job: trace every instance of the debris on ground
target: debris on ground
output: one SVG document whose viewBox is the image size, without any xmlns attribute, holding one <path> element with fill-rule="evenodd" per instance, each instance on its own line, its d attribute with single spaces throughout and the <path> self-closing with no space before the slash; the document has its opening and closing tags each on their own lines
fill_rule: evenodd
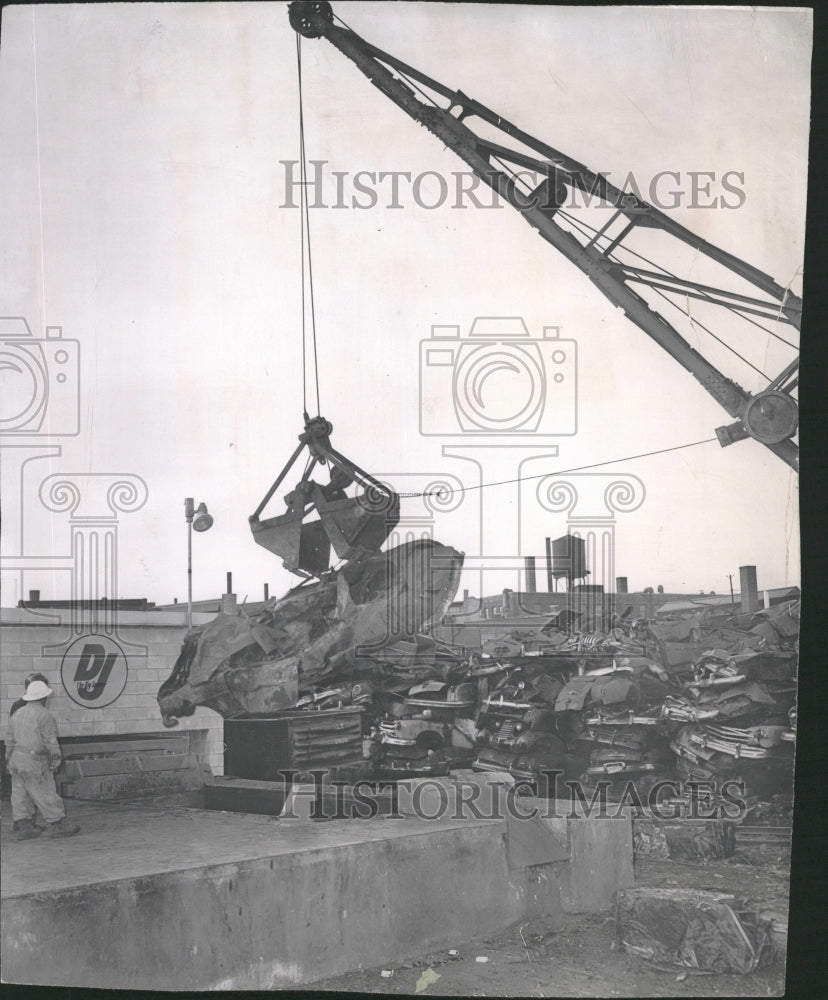
<svg viewBox="0 0 828 1000">
<path fill-rule="evenodd" d="M 496 935 L 457 944 L 464 958 L 451 960 L 446 951 L 394 964 L 394 979 L 380 978 L 378 969 L 357 970 L 313 984 L 315 990 L 367 995 L 412 995 L 418 977 L 426 966 L 438 967 L 443 979 L 427 991 L 428 995 L 451 996 L 555 997 L 560 996 L 602 997 L 779 996 L 784 992 L 784 931 L 787 924 L 788 871 L 768 865 L 754 868 L 739 864 L 736 859 L 689 862 L 667 859 L 635 862 L 636 887 L 713 888 L 718 892 L 745 899 L 747 908 L 772 922 L 779 957 L 770 964 L 757 967 L 751 974 L 715 973 L 667 963 L 644 961 L 615 945 L 615 920 L 613 914 L 565 914 L 522 921 Z M 476 963 L 477 954 L 489 957 L 489 963 Z"/>
<path fill-rule="evenodd" d="M 771 921 L 746 908 L 744 900 L 730 894 L 690 889 L 668 888 L 636 888 L 617 891 L 615 899 L 616 943 L 630 954 L 649 961 L 711 972 L 749 974 L 759 967 L 770 965 L 774 957 L 774 944 Z"/>
<path fill-rule="evenodd" d="M 420 993 L 424 991 L 429 987 L 441 979 L 441 975 L 433 970 L 432 968 L 427 968 L 420 976 L 417 981 L 415 988 L 415 993 Z"/>
<path fill-rule="evenodd" d="M 695 860 L 724 859 L 732 856 L 736 849 L 736 837 L 733 824 L 719 819 L 695 819 L 685 816 L 674 820 L 660 820 L 646 817 L 636 818 L 633 824 L 634 854 L 636 858 Z"/>
</svg>

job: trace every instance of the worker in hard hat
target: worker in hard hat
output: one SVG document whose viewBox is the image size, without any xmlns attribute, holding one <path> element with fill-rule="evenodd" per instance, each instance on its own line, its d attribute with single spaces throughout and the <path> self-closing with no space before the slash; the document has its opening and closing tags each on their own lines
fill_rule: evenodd
<svg viewBox="0 0 828 1000">
<path fill-rule="evenodd" d="M 35 673 L 27 675 L 24 679 L 23 688 L 24 694 L 32 682 L 36 680 L 43 681 L 48 687 L 48 679 L 43 673 Z M 22 697 L 14 701 L 10 709 L 9 715 L 11 716 L 26 704 Z"/>
<path fill-rule="evenodd" d="M 63 802 L 56 789 L 53 773 L 60 765 L 62 757 L 57 737 L 57 722 L 53 714 L 46 708 L 46 702 L 53 692 L 43 680 L 32 680 L 22 698 L 25 704 L 10 717 L 7 742 L 8 766 L 12 781 L 11 802 L 17 840 L 27 840 L 40 836 L 44 831 L 33 823 L 38 810 L 46 823 L 45 831 L 48 836 L 58 837 L 69 836 L 79 832 L 80 827 L 67 820 Z"/>
<path fill-rule="evenodd" d="M 37 680 L 43 681 L 48 687 L 48 678 L 42 673 L 37 672 L 28 675 L 24 678 L 23 689 L 24 694 L 32 682 Z M 22 697 L 17 699 L 12 703 L 9 714 L 10 717 L 21 708 L 27 704 Z M 33 825 L 41 829 L 46 829 L 43 825 L 39 823 L 37 813 L 32 820 Z M 19 821 L 14 821 L 14 829 L 16 833 L 21 825 Z"/>
</svg>

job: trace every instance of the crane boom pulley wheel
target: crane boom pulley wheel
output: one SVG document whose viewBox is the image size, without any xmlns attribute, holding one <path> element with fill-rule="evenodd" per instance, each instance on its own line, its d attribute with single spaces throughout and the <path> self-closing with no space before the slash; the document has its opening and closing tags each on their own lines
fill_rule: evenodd
<svg viewBox="0 0 828 1000">
<path fill-rule="evenodd" d="M 324 1 L 318 2 L 314 0 L 304 0 L 304 2 L 293 3 L 289 4 L 289 19 L 291 27 L 298 33 L 305 37 L 312 38 L 320 37 L 324 32 L 324 24 L 333 22 L 333 13 L 330 3 Z"/>
</svg>

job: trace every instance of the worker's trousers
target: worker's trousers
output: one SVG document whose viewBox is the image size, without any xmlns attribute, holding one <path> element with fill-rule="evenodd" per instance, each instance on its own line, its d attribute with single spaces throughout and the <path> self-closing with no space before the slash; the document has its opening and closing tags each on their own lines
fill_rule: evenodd
<svg viewBox="0 0 828 1000">
<path fill-rule="evenodd" d="M 12 780 L 11 798 L 13 821 L 34 819 L 36 808 L 47 823 L 56 823 L 65 816 L 64 804 L 57 792 L 53 775 L 50 770 L 47 758 L 33 755 L 23 750 L 14 750 L 8 765 Z"/>
</svg>

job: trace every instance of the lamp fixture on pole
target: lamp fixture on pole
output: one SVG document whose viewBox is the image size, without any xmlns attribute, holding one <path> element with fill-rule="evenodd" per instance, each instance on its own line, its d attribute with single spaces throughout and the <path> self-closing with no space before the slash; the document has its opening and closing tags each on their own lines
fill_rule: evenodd
<svg viewBox="0 0 828 1000">
<path fill-rule="evenodd" d="M 185 517 L 188 527 L 188 561 L 187 565 L 188 583 L 187 629 L 190 630 L 192 626 L 192 531 L 205 532 L 213 525 L 213 517 L 209 514 L 205 503 L 201 502 L 196 510 L 193 498 L 185 498 L 184 504 L 185 510 Z"/>
</svg>

